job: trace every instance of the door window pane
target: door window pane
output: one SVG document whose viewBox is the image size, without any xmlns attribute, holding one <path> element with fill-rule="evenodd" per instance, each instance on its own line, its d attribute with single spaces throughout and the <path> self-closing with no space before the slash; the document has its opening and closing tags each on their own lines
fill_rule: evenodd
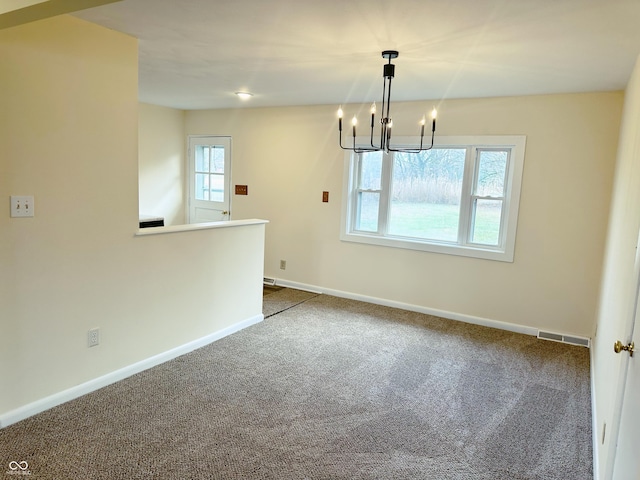
<svg viewBox="0 0 640 480">
<path fill-rule="evenodd" d="M 210 192 L 210 201 L 222 202 L 224 199 L 224 175 L 212 174 L 210 178 L 210 183 L 211 187 Z"/>
<path fill-rule="evenodd" d="M 204 145 L 197 145 L 195 149 L 195 153 L 196 157 L 195 160 L 195 172 L 209 172 L 209 147 Z"/>
<path fill-rule="evenodd" d="M 211 151 L 210 172 L 214 173 L 218 173 L 220 174 L 224 173 L 224 162 L 225 152 L 223 146 L 212 146 Z"/>
<path fill-rule="evenodd" d="M 472 243 L 497 246 L 499 242 L 499 239 L 503 200 L 498 200 L 476 199 L 474 208 L 475 210 L 474 220 L 471 238 Z"/>
<path fill-rule="evenodd" d="M 195 198 L 198 200 L 209 200 L 209 175 L 207 174 L 195 173 Z"/>
<path fill-rule="evenodd" d="M 478 160 L 478 169 L 475 195 L 480 196 L 487 196 L 502 197 L 504 193 L 505 176 L 508 158 L 508 151 L 500 151 L 480 150 Z"/>
<path fill-rule="evenodd" d="M 395 153 L 391 183 L 391 196 L 388 233 L 392 235 L 452 242 L 457 242 L 466 149 L 444 149 L 440 148 L 416 154 L 404 153 Z"/>
<path fill-rule="evenodd" d="M 380 194 L 376 192 L 360 192 L 358 200 L 358 209 L 356 217 L 356 230 L 372 232 L 377 232 L 378 228 L 378 223 L 379 201 Z"/>
</svg>

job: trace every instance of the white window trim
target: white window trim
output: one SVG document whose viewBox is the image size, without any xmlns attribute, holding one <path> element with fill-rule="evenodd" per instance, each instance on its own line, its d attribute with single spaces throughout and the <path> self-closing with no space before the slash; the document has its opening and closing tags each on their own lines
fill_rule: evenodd
<svg viewBox="0 0 640 480">
<path fill-rule="evenodd" d="M 341 227 L 340 240 L 345 241 L 461 256 L 508 262 L 513 262 L 514 258 L 518 215 L 526 142 L 526 136 L 522 135 L 508 136 L 437 136 L 433 146 L 440 147 L 449 147 L 472 146 L 480 149 L 506 147 L 512 149 L 509 168 L 506 176 L 507 182 L 504 200 L 504 208 L 501 229 L 502 234 L 499 247 L 489 247 L 482 245 L 462 245 L 442 242 L 390 237 L 351 231 L 354 220 L 353 196 L 354 176 L 356 172 L 356 162 L 351 160 L 355 154 L 349 150 L 345 152 Z M 419 145 L 419 137 L 394 137 L 395 144 L 404 146 Z M 463 188 L 469 189 L 473 180 L 474 172 L 465 173 L 465 184 Z M 370 139 L 357 137 L 356 145 L 367 145 Z M 470 168 L 471 162 L 466 161 L 465 168 Z M 471 206 L 461 206 L 467 209 Z"/>
</svg>

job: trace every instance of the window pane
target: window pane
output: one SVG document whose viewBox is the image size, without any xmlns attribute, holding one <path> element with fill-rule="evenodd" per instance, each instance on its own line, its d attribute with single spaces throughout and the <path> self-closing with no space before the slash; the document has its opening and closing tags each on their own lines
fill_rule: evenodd
<svg viewBox="0 0 640 480">
<path fill-rule="evenodd" d="M 195 176 L 195 198 L 198 200 L 209 200 L 209 174 L 203 174 L 197 173 Z"/>
<path fill-rule="evenodd" d="M 481 150 L 479 153 L 478 175 L 476 187 L 476 196 L 487 196 L 502 197 L 504 194 L 504 186 L 506 169 L 508 157 L 508 152 L 504 151 L 493 151 Z"/>
<path fill-rule="evenodd" d="M 379 193 L 367 192 L 359 192 L 358 197 L 358 210 L 356 216 L 356 224 L 355 229 L 360 231 L 377 232 L 378 228 L 379 196 L 380 197 Z"/>
<path fill-rule="evenodd" d="M 389 234 L 393 235 L 455 242 L 458 238 L 458 229 L 466 149 L 433 149 L 429 151 L 416 154 L 398 153 L 394 154 L 389 225 Z"/>
<path fill-rule="evenodd" d="M 213 173 L 224 173 L 224 146 L 211 146 L 211 154 L 210 171 Z"/>
<path fill-rule="evenodd" d="M 195 168 L 196 172 L 209 172 L 209 147 L 205 145 L 197 145 L 195 153 L 196 156 L 195 161 Z"/>
<path fill-rule="evenodd" d="M 361 154 L 360 188 L 367 190 L 379 190 L 381 187 L 382 159 L 383 152 L 369 152 Z"/>
<path fill-rule="evenodd" d="M 475 204 L 475 215 L 473 229 L 471 237 L 471 242 L 480 244 L 497 246 L 499 241 L 500 226 L 503 201 L 499 200 L 476 199 Z"/>
<path fill-rule="evenodd" d="M 224 199 L 224 175 L 219 175 L 215 174 L 211 176 L 210 183 L 211 181 L 210 199 L 211 201 L 222 202 Z"/>
</svg>

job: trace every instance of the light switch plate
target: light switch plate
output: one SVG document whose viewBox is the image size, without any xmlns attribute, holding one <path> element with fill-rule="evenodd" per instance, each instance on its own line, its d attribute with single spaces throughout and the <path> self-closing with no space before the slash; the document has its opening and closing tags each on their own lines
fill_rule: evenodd
<svg viewBox="0 0 640 480">
<path fill-rule="evenodd" d="M 10 196 L 11 212 L 11 217 L 34 217 L 34 196 Z"/>
</svg>

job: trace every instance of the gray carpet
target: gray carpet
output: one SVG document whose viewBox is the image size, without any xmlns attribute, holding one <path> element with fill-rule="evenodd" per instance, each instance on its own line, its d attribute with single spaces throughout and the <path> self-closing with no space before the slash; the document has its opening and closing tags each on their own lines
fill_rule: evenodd
<svg viewBox="0 0 640 480">
<path fill-rule="evenodd" d="M 586 480 L 592 478 L 588 350 L 488 328 L 474 326 L 405 311 L 319 295 L 215 343 L 9 427 L 0 431 L 0 474 L 4 474 L 10 461 L 27 461 L 33 479 L 441 479 L 541 479 Z"/>
<path fill-rule="evenodd" d="M 313 293 L 296 289 L 265 285 L 263 288 L 263 314 L 265 318 L 269 317 L 293 307 L 318 295 Z"/>
</svg>

